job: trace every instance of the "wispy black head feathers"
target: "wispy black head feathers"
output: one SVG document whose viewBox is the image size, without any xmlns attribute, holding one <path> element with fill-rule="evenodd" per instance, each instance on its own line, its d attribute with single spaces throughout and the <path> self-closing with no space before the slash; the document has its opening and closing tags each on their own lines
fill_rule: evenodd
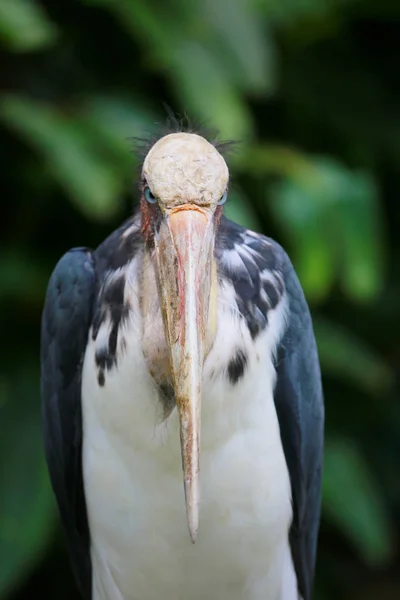
<svg viewBox="0 0 400 600">
<path fill-rule="evenodd" d="M 205 126 L 204 122 L 196 121 L 191 120 L 186 114 L 182 116 L 175 114 L 170 107 L 164 104 L 167 114 L 167 118 L 164 124 L 157 123 L 154 131 L 142 137 L 133 137 L 129 139 L 133 142 L 135 153 L 138 157 L 141 163 L 142 163 L 152 146 L 163 137 L 169 134 L 182 132 L 196 134 L 208 140 L 221 154 L 225 156 L 235 148 L 237 142 L 233 141 L 220 141 L 218 131 L 212 127 Z"/>
</svg>

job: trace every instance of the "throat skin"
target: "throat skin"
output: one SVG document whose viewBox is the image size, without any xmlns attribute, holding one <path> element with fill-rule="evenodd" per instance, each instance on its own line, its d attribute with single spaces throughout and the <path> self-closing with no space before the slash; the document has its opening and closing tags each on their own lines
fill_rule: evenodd
<svg viewBox="0 0 400 600">
<path fill-rule="evenodd" d="M 149 371 L 157 386 L 172 385 L 172 374 L 169 355 L 169 351 L 164 331 L 158 292 L 155 260 L 150 249 L 144 253 L 140 275 L 141 283 L 141 295 L 139 299 L 142 321 L 142 329 L 141 333 L 143 353 L 145 357 Z M 215 257 L 213 257 L 211 265 L 212 273 L 207 327 L 204 351 L 205 360 L 213 346 L 216 335 L 218 322 L 217 317 L 217 303 L 218 291 L 217 268 Z"/>
</svg>

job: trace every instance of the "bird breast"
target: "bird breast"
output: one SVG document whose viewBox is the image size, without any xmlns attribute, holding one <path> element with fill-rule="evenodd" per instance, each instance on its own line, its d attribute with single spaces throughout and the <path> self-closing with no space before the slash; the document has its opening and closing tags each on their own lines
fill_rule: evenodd
<svg viewBox="0 0 400 600">
<path fill-rule="evenodd" d="M 149 364 L 164 375 L 167 353 L 154 276 L 145 282 L 147 300 L 138 296 L 140 264 L 136 260 L 125 272 L 125 304 L 129 302 L 130 310 L 122 330 L 125 348 L 107 374 L 103 385 L 98 384 L 95 358 L 108 324 L 104 320 L 96 339 L 90 337 L 82 371 L 83 447 L 83 468 L 92 546 L 94 600 L 200 600 L 283 599 L 281 593 L 287 555 L 292 570 L 287 540 L 291 516 L 290 486 L 273 399 L 274 371 L 272 356 L 282 331 L 283 311 L 279 306 L 270 316 L 268 328 L 253 341 L 236 305 L 234 287 L 228 281 L 219 285 L 217 333 L 204 365 L 201 452 L 201 498 L 199 538 L 194 546 L 190 543 L 185 515 L 177 410 L 172 410 L 167 418 L 160 413 L 159 395 L 149 375 Z M 285 600 L 296 598 L 295 585 L 291 583 L 292 594 L 285 595 Z"/>
</svg>

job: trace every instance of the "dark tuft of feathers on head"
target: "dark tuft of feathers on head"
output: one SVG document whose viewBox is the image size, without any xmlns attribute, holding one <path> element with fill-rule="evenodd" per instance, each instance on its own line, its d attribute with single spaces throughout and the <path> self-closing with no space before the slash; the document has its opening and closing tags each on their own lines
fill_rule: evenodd
<svg viewBox="0 0 400 600">
<path fill-rule="evenodd" d="M 156 123 L 155 130 L 142 137 L 133 137 L 129 138 L 133 143 L 133 149 L 142 164 L 146 156 L 154 144 L 167 134 L 184 132 L 196 134 L 208 140 L 221 154 L 225 156 L 234 150 L 237 144 L 235 141 L 220 141 L 217 129 L 205 126 L 204 122 L 191 120 L 186 114 L 182 116 L 176 115 L 169 106 L 164 105 L 167 115 L 167 119 L 164 124 Z"/>
</svg>

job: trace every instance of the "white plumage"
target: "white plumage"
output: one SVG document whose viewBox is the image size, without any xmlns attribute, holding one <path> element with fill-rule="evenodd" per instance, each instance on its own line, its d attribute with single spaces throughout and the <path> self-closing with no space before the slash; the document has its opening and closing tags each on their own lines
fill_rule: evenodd
<svg viewBox="0 0 400 600">
<path fill-rule="evenodd" d="M 281 442 L 273 395 L 275 377 L 273 354 L 285 328 L 285 295 L 275 310 L 269 312 L 269 326 L 253 341 L 237 310 L 233 286 L 227 281 L 218 287 L 218 322 L 215 342 L 204 364 L 200 475 L 201 485 L 200 526 L 196 545 L 190 542 L 185 514 L 178 418 L 176 408 L 164 422 L 157 390 L 149 374 L 142 348 L 143 326 L 138 296 L 140 265 L 144 255 L 140 254 L 126 266 L 125 299 L 129 301 L 131 311 L 119 340 L 119 356 L 117 368 L 109 372 L 104 387 L 98 385 L 94 353 L 109 335 L 109 322 L 103 322 L 95 342 L 91 338 L 85 354 L 82 378 L 83 433 L 83 470 L 92 546 L 93 600 L 298 600 L 297 588 L 288 541 L 288 532 L 292 516 L 290 482 Z M 248 358 L 247 368 L 243 377 L 233 387 L 225 373 L 235 348 L 244 348 Z M 156 338 L 163 329 L 159 311 L 154 321 L 151 335 Z"/>
</svg>

